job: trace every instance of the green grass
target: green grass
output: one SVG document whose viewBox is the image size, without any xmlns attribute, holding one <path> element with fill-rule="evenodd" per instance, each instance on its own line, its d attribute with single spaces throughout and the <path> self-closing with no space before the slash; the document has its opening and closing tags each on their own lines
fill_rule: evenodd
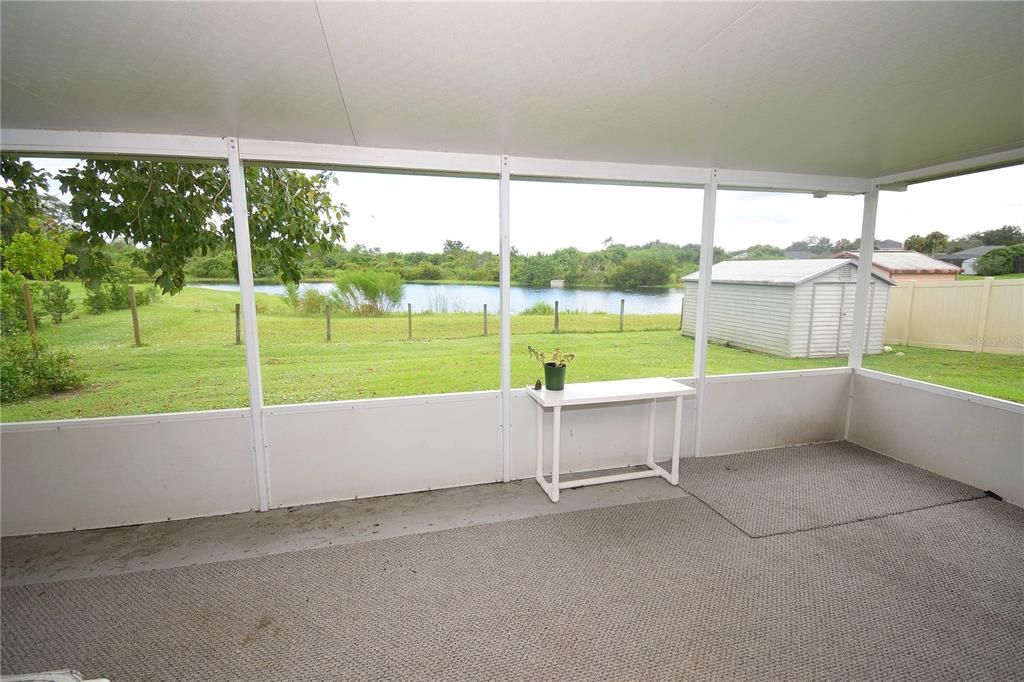
<svg viewBox="0 0 1024 682">
<path fill-rule="evenodd" d="M 60 325 L 42 324 L 39 335 L 54 346 L 71 350 L 88 376 L 88 385 L 81 390 L 2 405 L 3 422 L 242 407 L 248 404 L 244 347 L 234 343 L 234 307 L 238 293 L 191 288 L 139 310 L 144 347 L 133 348 L 130 312 L 121 311 L 95 316 L 80 310 Z M 403 313 L 382 318 L 334 317 L 332 343 L 325 342 L 323 318 L 294 316 L 280 297 L 259 294 L 257 298 L 265 402 L 275 404 L 492 389 L 499 386 L 499 317 L 489 316 L 489 337 L 482 336 L 482 314 L 415 314 L 413 342 L 407 341 L 407 321 Z M 686 376 L 692 374 L 693 340 L 679 336 L 677 315 L 626 315 L 624 332 L 618 333 L 618 315 L 563 314 L 558 337 L 553 335 L 551 316 L 513 316 L 513 386 L 530 385 L 543 372 L 526 354 L 526 345 L 549 349 L 558 347 L 578 354 L 569 372 L 573 382 L 645 376 Z M 869 368 L 1024 402 L 1024 357 L 911 348 L 900 348 L 905 355 L 888 354 L 865 359 Z M 710 374 L 772 371 L 845 365 L 845 358 L 788 359 L 713 345 L 707 354 Z M 82 287 L 74 287 L 76 298 L 82 298 Z"/>
</svg>

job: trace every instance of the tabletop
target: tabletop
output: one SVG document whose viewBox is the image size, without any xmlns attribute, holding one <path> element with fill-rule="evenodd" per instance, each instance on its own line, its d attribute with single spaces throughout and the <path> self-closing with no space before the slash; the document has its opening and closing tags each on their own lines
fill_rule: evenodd
<svg viewBox="0 0 1024 682">
<path fill-rule="evenodd" d="M 529 386 L 527 393 L 543 407 L 567 406 L 624 402 L 662 398 L 691 397 L 696 396 L 696 389 L 663 377 L 566 384 L 563 391 L 550 391 L 544 388 L 538 391 Z"/>
</svg>

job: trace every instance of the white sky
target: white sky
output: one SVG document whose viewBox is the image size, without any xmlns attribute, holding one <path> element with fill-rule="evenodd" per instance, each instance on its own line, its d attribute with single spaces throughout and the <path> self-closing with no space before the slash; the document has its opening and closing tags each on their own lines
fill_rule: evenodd
<svg viewBox="0 0 1024 682">
<path fill-rule="evenodd" d="M 699 242 L 702 198 L 699 190 L 514 181 L 511 190 L 511 243 L 525 254 L 571 246 L 587 251 L 600 249 L 602 241 L 611 236 L 616 243 L 641 244 L 658 239 L 675 243 Z M 388 251 L 440 251 L 445 239 L 462 240 L 470 249 L 498 251 L 498 189 L 496 180 L 485 180 L 341 172 L 332 194 L 347 205 L 351 215 L 346 244 L 358 243 Z M 911 186 L 906 192 L 882 192 L 876 234 L 879 239 L 904 240 L 907 236 L 939 230 L 954 237 L 1007 224 L 1024 226 L 1024 165 Z M 716 244 L 732 252 L 760 242 L 784 247 L 811 234 L 852 239 L 859 237 L 863 197 L 836 196 L 816 200 L 808 195 L 722 191 L 718 196 Z M 37 159 L 36 164 L 53 171 L 68 164 L 67 160 Z"/>
</svg>

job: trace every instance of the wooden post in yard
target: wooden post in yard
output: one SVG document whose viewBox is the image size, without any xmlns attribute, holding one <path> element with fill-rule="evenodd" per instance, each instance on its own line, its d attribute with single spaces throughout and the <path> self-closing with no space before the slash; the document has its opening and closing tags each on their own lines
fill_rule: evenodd
<svg viewBox="0 0 1024 682">
<path fill-rule="evenodd" d="M 326 339 L 329 343 L 332 339 L 331 318 L 331 306 L 329 302 L 325 307 L 326 329 Z"/>
<path fill-rule="evenodd" d="M 483 335 L 486 336 L 488 335 L 488 322 L 487 313 L 488 315 L 487 309 L 488 307 L 486 303 L 483 306 Z"/>
<path fill-rule="evenodd" d="M 30 335 L 34 338 L 36 334 L 36 329 L 32 301 L 31 290 L 29 284 L 25 283 L 23 286 L 23 293 L 26 317 L 28 324 L 28 328 Z"/>
<path fill-rule="evenodd" d="M 682 333 L 683 328 L 685 312 L 685 295 L 681 300 L 681 307 L 680 318 L 679 329 Z"/>
<path fill-rule="evenodd" d="M 235 315 L 235 331 L 236 339 L 235 344 L 240 346 L 241 342 L 241 306 L 238 302 L 234 305 Z"/>
<path fill-rule="evenodd" d="M 620 299 L 620 304 L 619 327 L 619 332 L 622 332 L 624 327 L 624 299 Z"/>
<path fill-rule="evenodd" d="M 128 295 L 132 319 L 135 346 L 138 347 L 142 346 L 140 331 L 135 292 L 134 287 L 129 286 Z"/>
<path fill-rule="evenodd" d="M 412 341 L 413 337 L 413 332 L 412 328 L 413 322 L 413 316 L 412 305 L 410 302 L 408 305 L 408 340 Z"/>
<path fill-rule="evenodd" d="M 559 331 L 559 302 L 556 300 L 554 304 L 554 334 L 558 335 Z"/>
</svg>

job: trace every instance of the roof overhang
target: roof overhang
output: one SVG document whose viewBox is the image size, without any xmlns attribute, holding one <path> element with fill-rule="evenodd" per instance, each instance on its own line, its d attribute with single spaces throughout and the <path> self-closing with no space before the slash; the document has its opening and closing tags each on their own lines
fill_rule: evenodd
<svg viewBox="0 0 1024 682">
<path fill-rule="evenodd" d="M 496 175 L 496 156 L 509 155 L 515 177 L 695 186 L 705 183 L 707 169 L 719 169 L 720 188 L 859 193 L 878 183 L 888 186 L 1024 162 L 1024 3 L 759 3 L 574 4 L 174 3 L 2 3 L 2 147 L 9 151 L 219 158 L 218 139 L 238 136 L 249 160 L 270 163 L 463 174 Z"/>
</svg>

